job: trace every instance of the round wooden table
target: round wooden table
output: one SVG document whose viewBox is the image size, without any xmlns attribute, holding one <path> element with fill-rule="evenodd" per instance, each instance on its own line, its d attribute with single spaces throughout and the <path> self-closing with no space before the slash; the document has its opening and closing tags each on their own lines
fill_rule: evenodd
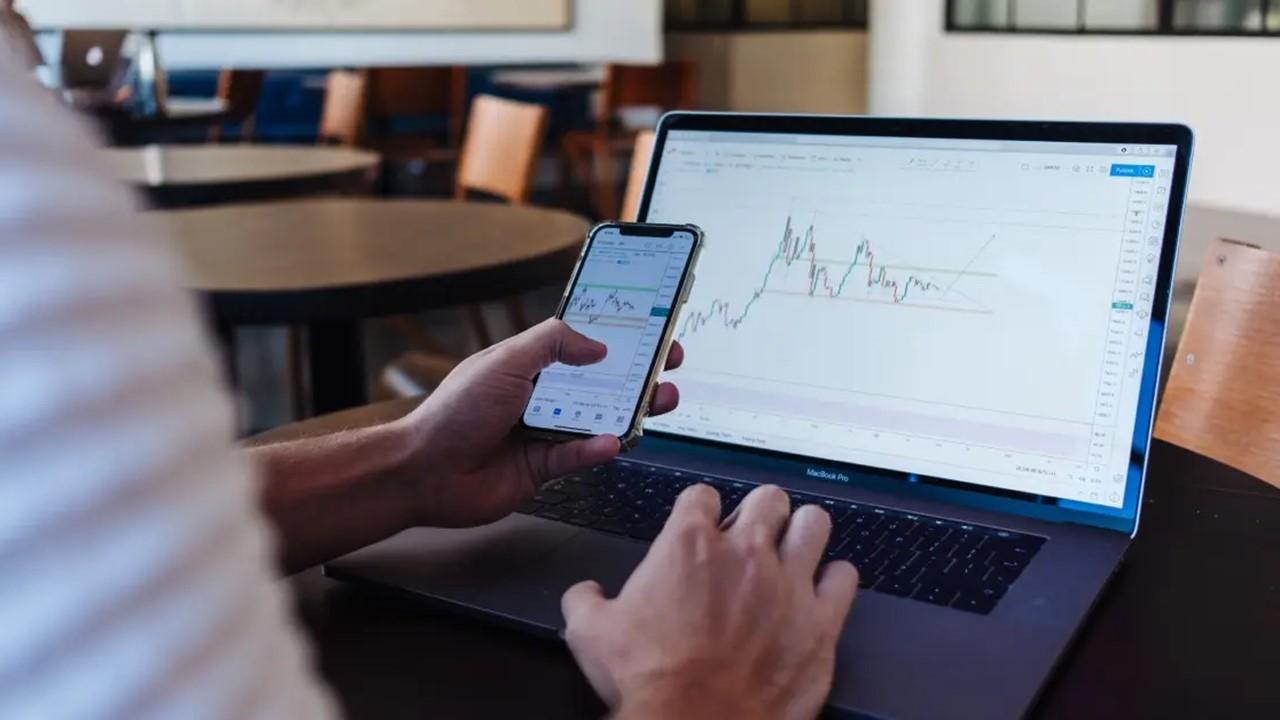
<svg viewBox="0 0 1280 720">
<path fill-rule="evenodd" d="M 581 247 L 589 225 L 586 219 L 564 211 L 493 203 L 359 198 L 334 198 L 154 212 L 149 215 L 186 263 L 192 287 L 203 295 L 225 343 L 232 347 L 233 328 L 240 325 L 279 324 L 307 326 L 313 412 L 322 413 L 362 404 L 366 394 L 360 323 L 362 319 L 507 298 L 538 288 L 564 282 Z"/>
<path fill-rule="evenodd" d="M 120 179 L 142 190 L 155 207 L 173 207 L 283 198 L 356 188 L 367 181 L 380 163 L 379 154 L 357 149 L 317 146 L 211 145 L 150 145 L 139 147 L 102 149 L 101 154 Z"/>
</svg>

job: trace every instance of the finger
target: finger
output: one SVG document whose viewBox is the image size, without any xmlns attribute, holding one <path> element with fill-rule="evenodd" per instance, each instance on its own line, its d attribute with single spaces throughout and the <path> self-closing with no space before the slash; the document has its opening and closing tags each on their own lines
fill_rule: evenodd
<svg viewBox="0 0 1280 720">
<path fill-rule="evenodd" d="M 755 488 L 743 499 L 732 522 L 728 527 L 727 533 L 740 541 L 765 546 L 776 547 L 783 528 L 787 523 L 790 513 L 789 498 L 782 489 L 774 485 L 766 485 Z"/>
<path fill-rule="evenodd" d="M 607 353 L 606 346 L 579 333 L 560 320 L 552 318 L 542 322 L 527 330 L 504 341 L 494 348 L 494 352 L 505 370 L 530 378 L 554 362 L 577 366 L 595 363 L 604 359 Z"/>
<path fill-rule="evenodd" d="M 678 406 L 679 400 L 679 393 L 677 387 L 670 383 L 660 383 L 655 387 L 649 413 L 651 416 L 658 415 L 672 411 Z"/>
<path fill-rule="evenodd" d="M 719 522 L 721 502 L 718 492 L 713 488 L 703 483 L 687 487 L 677 498 L 664 528 L 664 535 L 667 528 L 691 524 L 705 524 L 715 527 Z"/>
<path fill-rule="evenodd" d="M 814 577 L 820 560 L 830 536 L 832 524 L 828 513 L 818 506 L 807 505 L 798 509 L 791 517 L 780 546 L 780 553 L 785 566 L 799 576 L 809 579 Z"/>
<path fill-rule="evenodd" d="M 589 468 L 613 460 L 621 450 L 619 439 L 611 435 L 602 435 L 563 443 L 533 443 L 527 451 L 531 454 L 530 467 L 535 484 L 539 486 L 551 480 L 573 472 Z"/>
<path fill-rule="evenodd" d="M 579 666 L 594 689 L 610 707 L 616 707 L 620 701 L 620 693 L 607 663 L 602 662 L 592 635 L 602 621 L 592 619 L 608 602 L 599 583 L 589 580 L 578 583 L 567 590 L 560 601 L 565 621 L 564 637 Z"/>
<path fill-rule="evenodd" d="M 581 622 L 593 611 L 604 604 L 605 600 L 602 586 L 594 580 L 586 580 L 571 586 L 563 595 L 561 599 L 561 607 L 566 626 L 571 625 L 576 621 Z"/>
<path fill-rule="evenodd" d="M 835 561 L 826 565 L 822 570 L 816 586 L 816 595 L 818 603 L 826 609 L 825 617 L 834 625 L 828 629 L 837 636 L 850 611 L 857 591 L 859 574 L 855 567 L 847 561 Z"/>
<path fill-rule="evenodd" d="M 672 341 L 667 357 L 665 368 L 667 370 L 674 370 L 678 368 L 683 364 L 685 354 L 682 344 L 678 341 Z"/>
</svg>

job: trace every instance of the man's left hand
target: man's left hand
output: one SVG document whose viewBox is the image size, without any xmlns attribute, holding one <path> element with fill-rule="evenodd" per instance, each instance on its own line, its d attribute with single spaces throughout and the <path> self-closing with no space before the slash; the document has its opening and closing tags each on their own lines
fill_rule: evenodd
<svg viewBox="0 0 1280 720">
<path fill-rule="evenodd" d="M 618 437 L 604 435 L 561 443 L 536 440 L 523 435 L 518 428 L 538 373 L 554 362 L 578 366 L 599 362 L 606 356 L 605 346 L 575 331 L 560 320 L 551 319 L 465 359 L 417 409 L 403 420 L 417 447 L 406 469 L 416 524 L 443 527 L 473 526 L 499 520 L 532 496 L 542 484 L 569 473 L 612 460 L 621 451 Z M 676 388 L 668 382 L 655 387 L 651 416 L 674 410 L 679 400 Z M 683 360 L 683 348 L 674 342 L 665 369 L 677 368 Z"/>
</svg>

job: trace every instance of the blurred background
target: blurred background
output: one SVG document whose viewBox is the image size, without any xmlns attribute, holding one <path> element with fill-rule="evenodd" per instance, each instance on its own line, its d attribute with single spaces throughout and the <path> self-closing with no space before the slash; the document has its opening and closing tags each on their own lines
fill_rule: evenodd
<svg viewBox="0 0 1280 720">
<path fill-rule="evenodd" d="M 563 265 L 590 221 L 633 214 L 651 129 L 662 111 L 678 108 L 885 115 L 1179 121 L 1198 135 L 1171 345 L 1208 245 L 1222 236 L 1280 250 L 1280 0 L 499 0 L 420 3 L 409 0 L 126 0 L 27 0 L 17 2 L 39 51 L 31 61 L 40 80 L 94 123 L 110 148 L 104 154 L 174 241 L 206 306 L 240 396 L 246 433 L 374 398 L 428 392 L 456 359 L 550 313 L 562 287 Z M 520 243 L 479 240 L 517 235 Z"/>
</svg>

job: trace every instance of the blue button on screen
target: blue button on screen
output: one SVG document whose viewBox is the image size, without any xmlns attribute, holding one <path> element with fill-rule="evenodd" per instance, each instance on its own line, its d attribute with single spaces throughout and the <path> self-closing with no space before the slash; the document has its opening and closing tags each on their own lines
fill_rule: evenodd
<svg viewBox="0 0 1280 720">
<path fill-rule="evenodd" d="M 1115 177 L 1153 177 L 1155 172 L 1155 167 L 1151 165 L 1123 164 L 1113 164 L 1111 167 L 1110 176 Z"/>
</svg>

